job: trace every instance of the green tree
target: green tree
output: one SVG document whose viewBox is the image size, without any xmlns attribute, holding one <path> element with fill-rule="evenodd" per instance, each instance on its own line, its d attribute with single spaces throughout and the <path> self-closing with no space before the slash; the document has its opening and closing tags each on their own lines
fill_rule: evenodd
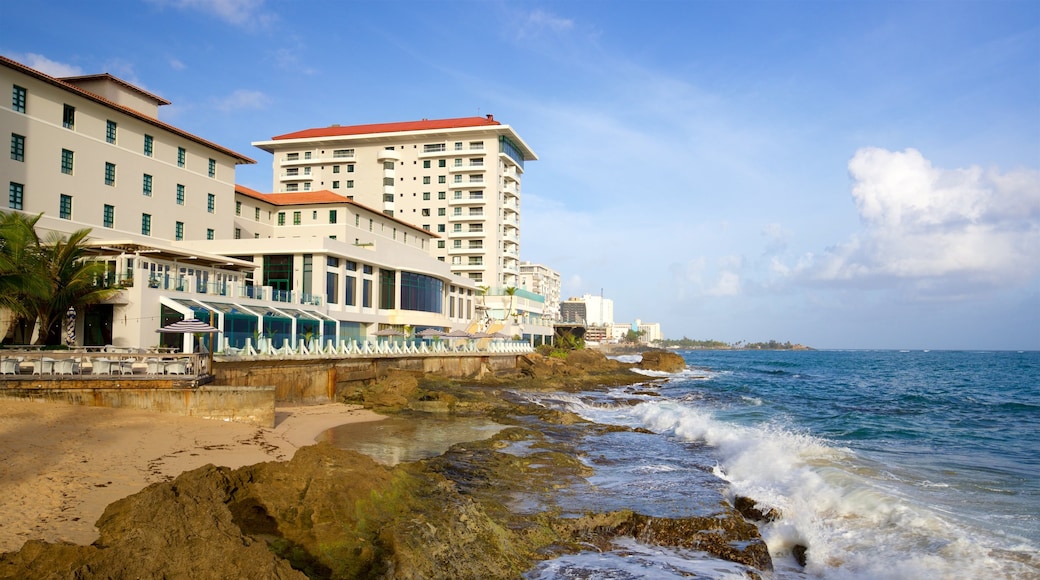
<svg viewBox="0 0 1040 580">
<path fill-rule="evenodd" d="M 41 257 L 40 241 L 34 227 L 43 214 L 31 216 L 18 212 L 0 212 L 0 306 L 10 312 L 11 322 L 4 337 L 4 342 L 26 343 L 30 340 L 35 323 L 35 314 L 26 297 L 43 291 L 44 284 L 38 275 L 38 267 Z"/>
<path fill-rule="evenodd" d="M 98 283 L 106 274 L 106 264 L 85 259 L 86 241 L 91 229 L 80 229 L 66 237 L 54 232 L 42 245 L 42 253 L 37 272 L 44 284 L 41 290 L 30 295 L 29 301 L 40 328 L 37 344 L 61 344 L 61 323 L 70 307 L 77 309 L 89 305 L 98 303 L 117 293 L 118 289 L 101 287 Z"/>
<path fill-rule="evenodd" d="M 510 316 L 516 316 L 515 308 L 515 304 L 517 288 L 511 286 L 505 288 L 505 293 L 510 297 L 510 301 L 509 306 L 503 319 L 504 320 Z"/>
</svg>

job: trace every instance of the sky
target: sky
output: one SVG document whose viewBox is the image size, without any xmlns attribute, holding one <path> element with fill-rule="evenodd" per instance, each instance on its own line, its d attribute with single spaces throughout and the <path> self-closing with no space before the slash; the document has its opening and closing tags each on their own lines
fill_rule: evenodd
<svg viewBox="0 0 1040 580">
<path fill-rule="evenodd" d="M 962 1 L 451 1 L 396 2 L 317 0 L 41 0 L 3 3 L 0 54 L 58 77 L 108 72 L 173 102 L 160 110 L 160 119 L 259 161 L 238 168 L 236 182 L 261 191 L 272 191 L 271 155 L 250 145 L 277 135 L 317 127 L 487 115 L 511 126 L 540 157 L 525 166 L 521 196 L 521 259 L 550 266 L 562 275 L 564 297 L 592 294 L 613 299 L 616 322 L 659 322 L 666 338 L 796 342 L 819 348 L 1040 349 L 1040 2 L 1006 0 Z"/>
</svg>

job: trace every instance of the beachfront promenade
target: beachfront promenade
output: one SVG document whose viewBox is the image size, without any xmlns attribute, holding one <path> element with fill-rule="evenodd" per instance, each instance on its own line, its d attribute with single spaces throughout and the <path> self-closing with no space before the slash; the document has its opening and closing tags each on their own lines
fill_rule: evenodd
<svg viewBox="0 0 1040 580">
<path fill-rule="evenodd" d="M 113 379 L 186 381 L 197 382 L 214 374 L 207 354 L 175 353 L 165 349 L 139 349 L 114 346 L 65 350 L 44 350 L 29 346 L 0 350 L 0 381 L 26 381 L 83 379 L 88 381 L 107 382 Z M 270 341 L 260 339 L 255 347 L 250 338 L 241 349 L 227 346 L 213 355 L 216 362 L 251 360 L 367 358 L 517 354 L 533 353 L 533 349 L 527 342 L 495 339 L 466 339 L 451 341 L 428 341 L 424 340 L 390 341 L 385 340 L 297 341 L 296 345 L 286 340 L 278 348 Z"/>
</svg>

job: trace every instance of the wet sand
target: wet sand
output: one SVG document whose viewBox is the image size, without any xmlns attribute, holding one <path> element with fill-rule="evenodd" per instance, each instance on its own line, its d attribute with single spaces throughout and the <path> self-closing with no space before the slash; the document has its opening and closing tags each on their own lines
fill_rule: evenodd
<svg viewBox="0 0 1040 580">
<path fill-rule="evenodd" d="M 178 474 L 210 463 L 234 468 L 262 462 L 288 460 L 298 448 L 315 443 L 316 436 L 337 425 L 383 419 L 380 415 L 356 406 L 337 404 L 276 408 L 276 428 L 269 429 L 243 424 L 163 414 L 139 410 L 76 406 L 59 403 L 0 400 L 0 552 L 16 550 L 29 538 L 89 544 L 99 537 L 94 525 L 108 504 L 134 493 L 153 483 L 169 480 Z"/>
</svg>

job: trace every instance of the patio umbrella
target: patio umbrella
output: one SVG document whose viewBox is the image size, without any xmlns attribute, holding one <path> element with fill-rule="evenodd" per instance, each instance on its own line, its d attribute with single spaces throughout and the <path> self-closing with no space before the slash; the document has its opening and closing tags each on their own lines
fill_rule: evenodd
<svg viewBox="0 0 1040 580">
<path fill-rule="evenodd" d="M 471 333 L 461 330 L 455 330 L 443 335 L 446 338 L 465 338 L 467 339 L 472 337 Z"/>
<path fill-rule="evenodd" d="M 500 339 L 505 339 L 510 338 L 512 337 L 508 335 L 500 332 L 496 332 L 490 335 L 491 338 Z"/>
<path fill-rule="evenodd" d="M 73 346 L 75 342 L 76 316 L 77 316 L 75 308 L 70 306 L 66 312 L 66 316 L 65 323 L 66 345 Z"/>
<path fill-rule="evenodd" d="M 404 333 L 399 330 L 391 328 L 387 328 L 375 332 L 374 335 L 377 336 L 389 337 L 390 336 L 404 336 Z"/>
<path fill-rule="evenodd" d="M 445 336 L 444 332 L 438 329 L 432 328 L 427 328 L 417 333 L 417 336 L 424 338 L 441 337 Z"/>
<path fill-rule="evenodd" d="M 194 319 L 184 319 L 165 326 L 156 330 L 160 333 L 205 333 L 210 334 L 220 332 L 220 330 L 200 320 Z M 212 369 L 214 345 L 212 339 L 208 355 L 209 369 Z"/>
<path fill-rule="evenodd" d="M 198 319 L 184 319 L 157 329 L 157 332 L 162 333 L 215 333 L 220 332 L 220 330 Z"/>
</svg>

